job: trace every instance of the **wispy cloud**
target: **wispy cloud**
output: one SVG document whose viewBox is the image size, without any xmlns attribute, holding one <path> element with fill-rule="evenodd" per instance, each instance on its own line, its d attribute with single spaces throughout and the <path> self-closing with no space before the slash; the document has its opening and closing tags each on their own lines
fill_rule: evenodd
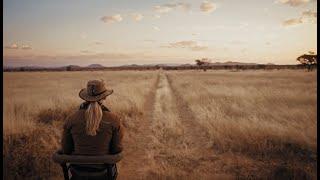
<svg viewBox="0 0 320 180">
<path fill-rule="evenodd" d="M 110 23 L 121 22 L 123 19 L 121 15 L 119 14 L 114 14 L 116 15 L 106 16 L 101 17 L 101 20 L 106 23 Z"/>
<path fill-rule="evenodd" d="M 283 23 L 283 26 L 288 26 L 297 25 L 303 23 L 302 19 L 300 18 L 292 18 L 294 19 L 290 19 L 283 21 L 282 25 Z"/>
<path fill-rule="evenodd" d="M 200 5 L 200 9 L 201 11 L 206 13 L 210 13 L 216 10 L 216 6 L 213 2 L 209 1 L 205 1 Z"/>
<path fill-rule="evenodd" d="M 5 46 L 4 48 L 7 49 L 11 49 L 15 50 L 19 49 L 24 50 L 30 50 L 33 48 L 29 45 L 23 44 L 20 46 L 16 43 L 13 43 L 13 44 Z"/>
<path fill-rule="evenodd" d="M 33 48 L 29 45 L 23 45 L 22 44 L 21 49 L 25 50 L 29 50 Z"/>
<path fill-rule="evenodd" d="M 178 3 L 169 3 L 161 5 L 154 6 L 153 9 L 155 12 L 160 13 L 167 13 L 173 10 L 182 9 L 180 10 L 188 11 L 190 9 L 191 5 L 187 3 L 180 2 Z"/>
<path fill-rule="evenodd" d="M 134 21 L 141 21 L 142 20 L 144 16 L 142 14 L 138 13 L 134 13 L 133 15 L 132 13 L 132 17 Z"/>
<path fill-rule="evenodd" d="M 317 18 L 317 12 L 309 10 L 304 11 L 302 12 L 302 16 L 305 17 Z"/>
<path fill-rule="evenodd" d="M 306 10 L 308 11 L 303 11 L 302 14 L 302 19 L 305 21 L 309 21 L 307 22 L 315 23 L 316 25 L 317 21 L 317 13 L 316 11 Z"/>
<path fill-rule="evenodd" d="M 283 26 L 288 26 L 301 24 L 305 22 L 307 22 L 316 23 L 317 19 L 317 12 L 309 10 L 307 10 L 302 12 L 300 17 L 296 18 L 288 19 L 282 22 Z"/>
<path fill-rule="evenodd" d="M 284 4 L 294 7 L 296 7 L 307 3 L 311 1 L 309 0 L 277 0 L 274 2 Z"/>
<path fill-rule="evenodd" d="M 15 43 L 13 43 L 13 44 L 5 46 L 5 49 L 18 49 L 19 48 L 17 44 Z"/>
<path fill-rule="evenodd" d="M 195 41 L 177 41 L 179 42 L 170 43 L 166 46 L 162 46 L 162 47 L 171 48 L 185 48 L 195 51 L 205 50 L 209 48 L 206 46 L 198 45 L 200 44 Z"/>
</svg>

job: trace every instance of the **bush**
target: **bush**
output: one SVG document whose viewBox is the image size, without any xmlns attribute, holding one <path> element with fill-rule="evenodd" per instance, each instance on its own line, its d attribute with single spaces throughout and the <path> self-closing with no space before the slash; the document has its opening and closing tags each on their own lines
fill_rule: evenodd
<svg viewBox="0 0 320 180">
<path fill-rule="evenodd" d="M 7 135 L 3 137 L 4 147 L 3 146 L 4 170 L 4 179 L 47 179 L 53 175 L 57 175 L 61 173 L 58 165 L 53 162 L 51 158 L 53 153 L 60 147 L 59 139 L 60 141 L 61 132 L 53 127 L 39 124 L 39 126 L 30 132 L 28 133 Z"/>
</svg>

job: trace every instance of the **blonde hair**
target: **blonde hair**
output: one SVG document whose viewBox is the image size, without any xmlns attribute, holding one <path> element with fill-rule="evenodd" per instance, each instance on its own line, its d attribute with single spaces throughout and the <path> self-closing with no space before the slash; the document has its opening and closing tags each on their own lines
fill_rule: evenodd
<svg viewBox="0 0 320 180">
<path fill-rule="evenodd" d="M 103 115 L 101 107 L 98 102 L 90 102 L 90 103 L 86 111 L 85 112 L 86 127 L 86 131 L 87 135 L 94 136 L 96 135 Z"/>
</svg>

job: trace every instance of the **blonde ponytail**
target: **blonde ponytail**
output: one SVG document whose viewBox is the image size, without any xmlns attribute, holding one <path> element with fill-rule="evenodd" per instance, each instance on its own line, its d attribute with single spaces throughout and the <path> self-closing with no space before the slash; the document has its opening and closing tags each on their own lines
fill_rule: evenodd
<svg viewBox="0 0 320 180">
<path fill-rule="evenodd" d="M 97 103 L 99 102 L 90 102 L 90 103 L 86 111 L 85 112 L 86 127 L 86 131 L 87 135 L 94 136 L 96 135 L 102 118 L 102 111 L 101 106 Z"/>
</svg>

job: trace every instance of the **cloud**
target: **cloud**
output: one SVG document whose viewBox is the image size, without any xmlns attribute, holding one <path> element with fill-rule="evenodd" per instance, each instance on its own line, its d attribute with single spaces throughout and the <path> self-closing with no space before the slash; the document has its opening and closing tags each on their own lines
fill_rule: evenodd
<svg viewBox="0 0 320 180">
<path fill-rule="evenodd" d="M 189 11 L 191 7 L 191 5 L 187 3 L 180 3 L 182 2 L 174 4 L 174 7 L 180 9 L 184 10 L 185 11 Z"/>
<path fill-rule="evenodd" d="M 18 49 L 19 48 L 17 44 L 15 43 L 12 44 L 4 47 L 7 49 Z"/>
<path fill-rule="evenodd" d="M 159 13 L 167 13 L 171 11 L 172 9 L 172 8 L 160 6 L 155 6 L 153 7 L 154 11 L 155 11 Z"/>
<path fill-rule="evenodd" d="M 29 45 L 22 45 L 21 49 L 25 50 L 29 50 L 33 48 Z"/>
<path fill-rule="evenodd" d="M 138 21 L 142 20 L 144 16 L 143 15 L 139 13 L 134 13 L 136 14 L 132 14 L 132 16 L 133 20 Z"/>
<path fill-rule="evenodd" d="M 307 22 L 316 23 L 317 21 L 317 12 L 309 10 L 307 10 L 302 12 L 300 17 L 286 20 L 282 23 L 284 27 L 285 26 L 288 26 L 301 24 L 305 22 Z"/>
<path fill-rule="evenodd" d="M 209 48 L 207 46 L 203 46 L 199 45 L 196 41 L 179 41 L 177 42 L 171 43 L 170 42 L 168 46 L 164 46 L 162 47 L 171 48 L 185 48 L 195 51 L 205 50 Z"/>
<path fill-rule="evenodd" d="M 109 16 L 105 16 L 101 17 L 101 20 L 106 23 L 110 23 L 121 22 L 123 19 L 121 15 L 119 14 L 114 14 L 116 15 Z"/>
<path fill-rule="evenodd" d="M 315 52 L 313 51 L 308 51 L 309 54 L 315 54 Z"/>
<path fill-rule="evenodd" d="M 4 47 L 6 48 L 4 49 L 11 49 L 18 50 L 16 49 L 29 50 L 33 48 L 29 45 L 22 44 L 21 46 L 17 46 L 19 45 L 15 43 L 12 44 Z"/>
<path fill-rule="evenodd" d="M 317 23 L 317 13 L 316 11 L 306 10 L 308 11 L 303 11 L 302 14 L 301 18 L 305 21 L 307 21 L 313 23 Z"/>
<path fill-rule="evenodd" d="M 187 3 L 180 2 L 178 3 L 169 3 L 161 5 L 154 6 L 153 9 L 155 12 L 160 13 L 167 13 L 173 10 L 181 9 L 185 11 L 188 11 L 190 9 L 191 5 Z"/>
<path fill-rule="evenodd" d="M 309 10 L 305 11 L 303 11 L 302 14 L 303 17 L 306 17 L 317 18 L 317 12 Z"/>
<path fill-rule="evenodd" d="M 294 7 L 296 7 L 307 3 L 311 1 L 309 0 L 277 0 L 276 3 L 280 3 L 288 5 Z"/>
<path fill-rule="evenodd" d="M 289 19 L 284 21 L 282 24 L 284 26 L 288 26 L 297 25 L 303 23 L 302 19 L 300 18 L 292 18 L 294 19 Z"/>
<path fill-rule="evenodd" d="M 200 6 L 200 10 L 203 12 L 208 13 L 214 12 L 212 11 L 216 10 L 216 5 L 212 2 L 208 1 L 204 1 Z"/>
<path fill-rule="evenodd" d="M 160 30 L 157 26 L 153 26 L 153 29 L 157 31 L 161 31 Z"/>
</svg>

